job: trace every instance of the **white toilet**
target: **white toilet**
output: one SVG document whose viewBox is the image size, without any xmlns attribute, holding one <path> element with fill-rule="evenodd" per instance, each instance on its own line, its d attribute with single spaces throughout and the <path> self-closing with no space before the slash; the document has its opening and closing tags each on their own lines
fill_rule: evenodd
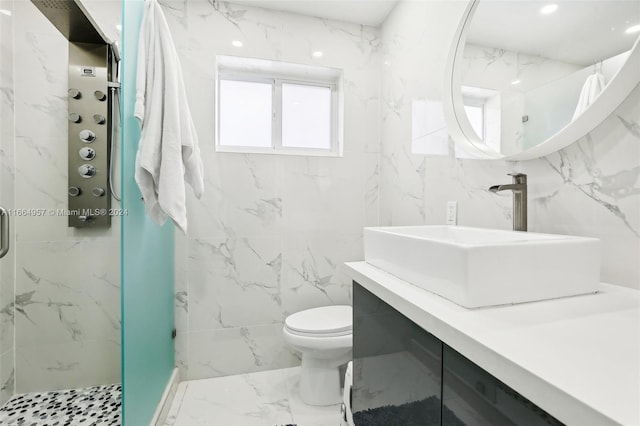
<svg viewBox="0 0 640 426">
<path fill-rule="evenodd" d="M 322 406 L 338 404 L 341 402 L 339 367 L 351 360 L 353 343 L 352 334 L 352 307 L 347 305 L 340 305 L 315 308 L 294 313 L 286 318 L 283 332 L 285 341 L 294 348 L 302 353 L 302 362 L 299 388 L 302 401 L 309 405 Z"/>
</svg>

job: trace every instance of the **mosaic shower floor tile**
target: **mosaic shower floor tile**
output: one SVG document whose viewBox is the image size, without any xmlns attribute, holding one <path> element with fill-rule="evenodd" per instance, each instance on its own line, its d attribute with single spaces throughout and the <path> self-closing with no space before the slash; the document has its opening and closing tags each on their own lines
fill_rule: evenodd
<svg viewBox="0 0 640 426">
<path fill-rule="evenodd" d="M 94 426 L 121 425 L 121 385 L 117 385 L 96 386 L 85 388 L 14 395 L 0 410 L 0 425 L 21 426 L 73 426 L 77 425 Z"/>
</svg>

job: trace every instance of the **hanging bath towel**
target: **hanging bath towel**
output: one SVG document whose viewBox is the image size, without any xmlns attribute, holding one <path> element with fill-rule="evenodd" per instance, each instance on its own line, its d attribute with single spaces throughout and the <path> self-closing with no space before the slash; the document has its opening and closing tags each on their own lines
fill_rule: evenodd
<svg viewBox="0 0 640 426">
<path fill-rule="evenodd" d="M 576 119 L 580 115 L 592 104 L 604 89 L 605 85 L 604 76 L 600 73 L 594 73 L 587 78 L 582 88 L 576 109 L 573 116 L 572 121 Z"/>
<path fill-rule="evenodd" d="M 139 120 L 142 130 L 136 160 L 135 179 L 142 193 L 147 214 L 158 224 L 163 224 L 168 216 L 186 235 L 187 229 L 186 198 L 185 182 L 191 186 L 196 197 L 201 198 L 204 189 L 203 176 L 203 165 L 198 144 L 198 140 L 187 101 L 181 69 L 177 55 L 164 14 L 156 0 L 145 0 L 138 50 L 136 89 L 136 98 L 134 116 Z"/>
</svg>

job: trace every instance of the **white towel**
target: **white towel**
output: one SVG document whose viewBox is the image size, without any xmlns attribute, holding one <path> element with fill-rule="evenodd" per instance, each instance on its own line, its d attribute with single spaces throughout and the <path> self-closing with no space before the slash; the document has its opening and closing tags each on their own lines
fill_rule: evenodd
<svg viewBox="0 0 640 426">
<path fill-rule="evenodd" d="M 134 115 L 139 121 L 142 129 L 136 160 L 135 179 L 143 196 L 147 214 L 158 224 L 164 224 L 168 215 L 186 235 L 187 229 L 186 200 L 185 182 L 191 186 L 197 199 L 201 197 L 204 189 L 203 176 L 203 166 L 198 145 L 198 139 L 188 106 L 181 69 L 177 55 L 164 14 L 156 0 L 146 0 L 140 32 L 137 67 L 136 96 Z"/>
<path fill-rule="evenodd" d="M 596 99 L 603 90 L 604 90 L 605 84 L 604 76 L 600 73 L 594 73 L 587 78 L 582 88 L 576 109 L 573 116 L 572 120 L 574 120 L 586 110 Z"/>
</svg>

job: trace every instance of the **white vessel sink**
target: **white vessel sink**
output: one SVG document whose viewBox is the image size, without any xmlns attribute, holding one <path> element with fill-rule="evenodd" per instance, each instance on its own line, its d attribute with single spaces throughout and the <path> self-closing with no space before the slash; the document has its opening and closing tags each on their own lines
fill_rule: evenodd
<svg viewBox="0 0 640 426">
<path fill-rule="evenodd" d="M 535 301 L 596 292 L 600 279 L 600 247 L 598 239 L 581 237 L 453 226 L 409 226 L 405 227 L 376 227 L 364 229 L 364 241 L 365 261 L 403 280 L 444 297 L 464 307 L 470 308 Z"/>
</svg>

